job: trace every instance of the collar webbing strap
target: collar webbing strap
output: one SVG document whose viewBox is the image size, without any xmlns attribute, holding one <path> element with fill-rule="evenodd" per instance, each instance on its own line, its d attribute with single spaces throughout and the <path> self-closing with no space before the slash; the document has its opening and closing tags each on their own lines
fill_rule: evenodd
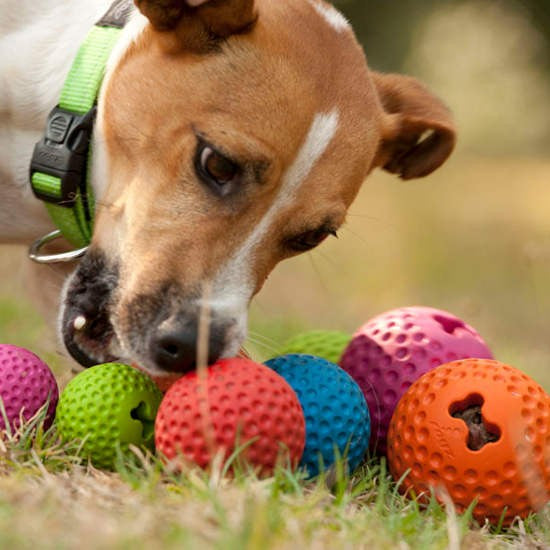
<svg viewBox="0 0 550 550">
<path fill-rule="evenodd" d="M 65 238 L 76 247 L 84 247 L 89 244 L 92 234 L 94 207 L 90 178 L 91 152 L 90 142 L 94 123 L 97 96 L 103 79 L 108 58 L 117 41 L 129 10 L 130 2 L 126 0 L 117 0 L 103 18 L 88 34 L 78 52 L 63 86 L 58 106 L 53 109 L 48 118 L 44 137 L 35 147 L 31 164 L 31 186 L 36 196 L 44 202 L 52 219 Z"/>
</svg>

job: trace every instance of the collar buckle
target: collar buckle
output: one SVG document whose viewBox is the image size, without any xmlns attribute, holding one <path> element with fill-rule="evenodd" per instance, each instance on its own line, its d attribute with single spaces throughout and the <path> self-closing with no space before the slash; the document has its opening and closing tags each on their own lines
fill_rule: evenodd
<svg viewBox="0 0 550 550">
<path fill-rule="evenodd" d="M 47 120 L 46 130 L 42 139 L 36 144 L 31 161 L 30 172 L 31 186 L 36 197 L 46 202 L 69 208 L 74 206 L 79 192 L 85 196 L 85 185 L 88 150 L 92 134 L 96 111 L 95 104 L 87 113 L 79 114 L 56 106 L 50 113 Z"/>
</svg>

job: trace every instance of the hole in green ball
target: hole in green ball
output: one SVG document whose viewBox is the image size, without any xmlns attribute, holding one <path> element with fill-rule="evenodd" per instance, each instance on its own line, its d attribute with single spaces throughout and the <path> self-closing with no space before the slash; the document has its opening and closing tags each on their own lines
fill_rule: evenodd
<svg viewBox="0 0 550 550">
<path fill-rule="evenodd" d="M 142 401 L 138 406 L 132 409 L 130 414 L 132 418 L 141 422 L 143 430 L 142 435 L 144 441 L 147 445 L 154 439 L 154 431 L 155 415 L 150 406 L 146 402 Z"/>
</svg>

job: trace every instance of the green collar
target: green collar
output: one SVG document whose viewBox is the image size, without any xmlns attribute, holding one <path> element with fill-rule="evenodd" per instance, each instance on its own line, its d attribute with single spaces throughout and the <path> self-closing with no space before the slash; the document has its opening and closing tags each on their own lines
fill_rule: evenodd
<svg viewBox="0 0 550 550">
<path fill-rule="evenodd" d="M 81 46 L 64 83 L 59 103 L 48 116 L 45 133 L 41 141 L 36 144 L 31 162 L 30 175 L 31 184 L 34 194 L 43 201 L 58 231 L 36 242 L 31 249 L 31 258 L 40 262 L 65 261 L 82 255 L 91 240 L 94 214 L 94 199 L 91 184 L 91 139 L 95 117 L 97 99 L 104 76 L 108 59 L 126 21 L 132 4 L 130 0 L 115 0 L 106 14 L 90 31 Z M 73 245 L 81 250 L 59 256 L 41 256 L 38 251 L 46 242 L 61 235 Z"/>
</svg>

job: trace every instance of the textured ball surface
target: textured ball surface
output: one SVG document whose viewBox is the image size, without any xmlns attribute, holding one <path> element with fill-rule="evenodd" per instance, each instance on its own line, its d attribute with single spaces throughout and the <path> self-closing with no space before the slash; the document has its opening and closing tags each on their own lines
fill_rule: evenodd
<svg viewBox="0 0 550 550">
<path fill-rule="evenodd" d="M 108 469 L 113 467 L 118 448 L 125 453 L 130 444 L 152 448 L 154 440 L 153 430 L 156 413 L 162 398 L 160 391 L 148 376 L 129 366 L 117 363 L 108 363 L 87 369 L 72 379 L 61 394 L 57 411 L 57 426 L 62 439 L 67 441 L 76 439 L 85 440 L 82 451 L 96 467 Z"/>
<path fill-rule="evenodd" d="M 299 354 L 306 354 L 323 358 L 332 363 L 338 364 L 344 350 L 351 340 L 351 335 L 344 332 L 323 330 L 315 330 L 302 333 L 290 339 L 283 347 L 280 355 Z"/>
<path fill-rule="evenodd" d="M 159 389 L 163 394 L 167 392 L 170 387 L 179 379 L 183 376 L 183 373 L 173 373 L 161 375 L 152 375 L 147 371 L 140 366 L 136 364 L 132 364 L 132 368 L 133 367 L 147 374 L 155 383 Z M 250 358 L 245 350 L 241 349 L 238 356 L 244 358 Z"/>
<path fill-rule="evenodd" d="M 300 466 L 305 467 L 311 476 L 318 475 L 320 464 L 327 468 L 335 462 L 335 447 L 341 457 L 346 454 L 350 471 L 354 470 L 359 464 L 367 451 L 370 433 L 370 419 L 366 401 L 359 387 L 348 374 L 336 365 L 322 358 L 309 355 L 291 354 L 269 360 L 266 364 L 284 378 L 298 395 L 306 419 L 306 444 Z"/>
<path fill-rule="evenodd" d="M 386 453 L 386 437 L 390 420 L 397 403 L 409 386 L 425 373 L 442 364 L 464 358 L 492 358 L 491 352 L 476 330 L 448 312 L 426 307 L 406 307 L 387 312 L 372 319 L 358 330 L 343 355 L 340 364 L 357 382 L 365 395 L 371 416 L 372 428 L 370 445 L 372 450 L 381 454 Z"/>
<path fill-rule="evenodd" d="M 58 399 L 58 388 L 54 375 L 46 364 L 41 359 L 31 352 L 23 348 L 14 345 L 2 344 L 0 348 L 0 396 L 3 402 L 10 429 L 16 429 L 20 422 L 20 413 L 27 420 L 33 417 L 38 411 L 50 399 L 44 422 L 44 428 L 48 428 L 53 420 Z M 0 430 L 6 430 L 6 424 L 2 414 L 0 414 Z"/>
<path fill-rule="evenodd" d="M 550 396 L 533 380 L 515 368 L 490 360 L 467 359 L 438 367 L 420 378 L 405 394 L 395 410 L 388 433 L 388 460 L 391 473 L 396 480 L 410 470 L 402 485 L 402 490 L 414 490 L 417 494 L 429 492 L 430 487 L 445 487 L 459 510 L 464 511 L 475 497 L 479 500 L 473 515 L 482 523 L 486 517 L 491 523 L 497 523 L 506 506 L 504 521 L 508 525 L 516 515 L 522 518 L 544 506 L 550 497 Z"/>
<path fill-rule="evenodd" d="M 187 374 L 174 383 L 166 394 L 160 407 L 155 426 L 156 447 L 168 458 L 196 464 L 204 468 L 208 467 L 216 454 L 221 453 L 227 459 L 236 448 L 246 446 L 240 456 L 264 475 L 271 474 L 279 459 L 288 460 L 295 466 L 301 458 L 305 440 L 305 421 L 297 396 L 284 379 L 267 367 L 245 358 L 222 359 L 207 369 L 203 377 L 197 371 Z"/>
</svg>

